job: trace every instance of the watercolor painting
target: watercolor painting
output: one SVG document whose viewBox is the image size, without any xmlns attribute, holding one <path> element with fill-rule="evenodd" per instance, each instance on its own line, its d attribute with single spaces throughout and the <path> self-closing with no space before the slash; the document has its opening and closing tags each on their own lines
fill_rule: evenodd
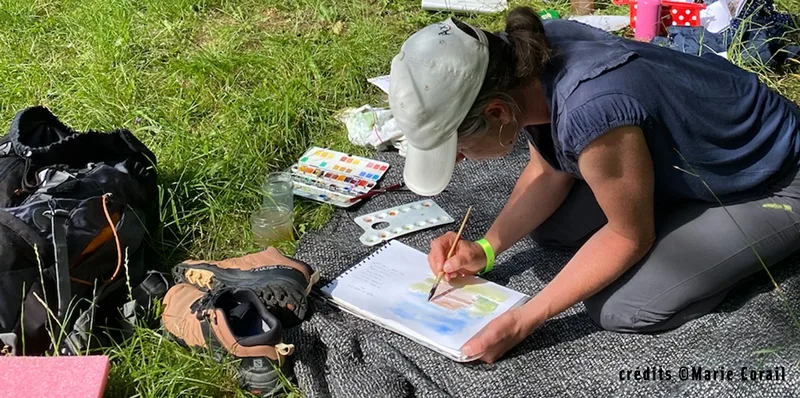
<svg viewBox="0 0 800 398">
<path fill-rule="evenodd" d="M 482 317 L 490 314 L 497 308 L 500 303 L 505 302 L 508 298 L 502 291 L 488 284 L 480 283 L 470 283 L 474 280 L 462 280 L 457 284 L 450 284 L 443 280 L 439 285 L 430 304 L 436 305 L 448 310 L 455 312 L 463 311 L 474 317 Z M 409 288 L 411 291 L 424 294 L 426 298 L 436 279 L 428 277 L 425 281 L 412 284 Z"/>
<path fill-rule="evenodd" d="M 457 285 L 448 284 L 445 280 L 441 282 L 434 297 L 431 302 L 427 301 L 428 294 L 434 282 L 434 278 L 428 278 L 423 281 L 414 283 L 410 285 L 401 303 L 391 309 L 392 315 L 407 324 L 412 324 L 442 335 L 462 334 L 468 326 L 475 324 L 477 320 L 493 315 L 502 302 L 509 300 L 507 294 L 496 287 L 483 283 L 472 283 L 468 278 Z"/>
</svg>

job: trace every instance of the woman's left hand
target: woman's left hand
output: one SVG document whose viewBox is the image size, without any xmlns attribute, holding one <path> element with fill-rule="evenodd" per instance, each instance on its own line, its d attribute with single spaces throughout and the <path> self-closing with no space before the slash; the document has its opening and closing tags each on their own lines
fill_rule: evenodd
<svg viewBox="0 0 800 398">
<path fill-rule="evenodd" d="M 493 363 L 502 357 L 505 353 L 525 339 L 530 333 L 546 321 L 546 317 L 540 315 L 538 311 L 520 307 L 508 311 L 489 323 L 482 331 L 467 342 L 463 348 L 464 356 L 481 355 L 477 358 L 488 363 Z"/>
</svg>

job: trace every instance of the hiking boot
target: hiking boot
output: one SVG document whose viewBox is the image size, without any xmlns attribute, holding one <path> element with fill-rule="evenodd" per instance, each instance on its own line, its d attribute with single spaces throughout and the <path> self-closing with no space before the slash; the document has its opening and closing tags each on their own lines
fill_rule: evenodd
<svg viewBox="0 0 800 398">
<path fill-rule="evenodd" d="M 218 289 L 234 287 L 250 288 L 256 291 L 267 307 L 278 317 L 285 328 L 290 328 L 299 325 L 308 316 L 308 306 L 307 297 L 319 277 L 318 273 L 307 263 L 286 257 L 275 248 L 271 247 L 263 251 L 221 261 L 187 260 L 173 267 L 173 275 L 176 283 L 188 283 L 210 293 Z"/>
<path fill-rule="evenodd" d="M 269 312 L 253 290 L 244 288 L 225 288 L 212 293 L 204 292 L 189 284 L 177 284 L 168 291 L 164 298 L 164 311 L 161 318 L 162 324 L 174 340 L 187 347 L 197 349 L 211 349 L 219 361 L 228 354 L 240 359 L 239 380 L 242 387 L 259 396 L 271 397 L 281 392 L 283 386 L 281 375 L 287 379 L 293 377 L 292 368 L 294 346 L 282 343 L 283 330 L 279 320 Z"/>
</svg>

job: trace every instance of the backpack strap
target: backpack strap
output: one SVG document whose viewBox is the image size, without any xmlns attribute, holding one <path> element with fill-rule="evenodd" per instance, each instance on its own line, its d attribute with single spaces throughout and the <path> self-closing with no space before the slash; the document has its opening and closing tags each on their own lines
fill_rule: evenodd
<svg viewBox="0 0 800 398">
<path fill-rule="evenodd" d="M 166 293 L 170 286 L 170 284 L 164 273 L 156 271 L 148 271 L 147 275 L 141 283 L 133 289 L 131 295 L 136 304 L 144 308 L 150 308 L 151 300 L 155 297 L 163 297 Z"/>
<path fill-rule="evenodd" d="M 55 253 L 55 262 L 56 280 L 58 303 L 58 310 L 57 314 L 58 318 L 62 320 L 66 313 L 71 297 L 71 281 L 69 273 L 69 261 L 67 241 L 67 223 L 69 215 L 68 211 L 61 209 L 55 209 L 52 201 L 50 204 L 50 211 L 45 214 L 51 218 L 51 227 L 53 238 L 53 245 Z"/>
<path fill-rule="evenodd" d="M 122 305 L 121 312 L 122 321 L 118 327 L 121 332 L 127 335 L 132 335 L 134 326 L 141 320 L 144 320 L 146 313 L 152 309 L 152 307 L 155 298 L 163 298 L 170 287 L 170 283 L 164 273 L 156 271 L 149 271 L 141 283 L 133 288 L 130 293 L 129 300 Z"/>
<path fill-rule="evenodd" d="M 130 300 L 124 303 L 122 307 L 122 316 L 127 321 L 122 327 L 128 331 L 132 330 L 133 325 L 148 311 L 152 309 L 153 300 L 156 298 L 163 298 L 170 287 L 170 283 L 164 273 L 156 271 L 148 271 L 142 282 L 131 290 L 129 298 Z"/>
<path fill-rule="evenodd" d="M 134 326 L 147 311 L 152 308 L 154 298 L 163 298 L 170 286 L 169 282 L 164 273 L 156 271 L 150 271 L 141 283 L 132 289 L 129 296 L 130 300 L 124 303 L 119 309 L 121 317 L 119 324 L 109 325 L 124 337 L 132 336 Z M 93 331 L 94 324 L 92 320 L 92 309 L 88 308 L 80 314 L 69 332 L 62 341 L 59 351 L 59 355 L 81 355 L 92 349 L 92 339 L 106 339 L 101 335 Z M 97 296 L 93 301 L 92 307 L 96 307 L 101 305 L 106 296 L 114 294 L 117 289 L 124 289 L 126 285 L 123 280 L 118 280 L 110 284 L 101 286 Z"/>
</svg>

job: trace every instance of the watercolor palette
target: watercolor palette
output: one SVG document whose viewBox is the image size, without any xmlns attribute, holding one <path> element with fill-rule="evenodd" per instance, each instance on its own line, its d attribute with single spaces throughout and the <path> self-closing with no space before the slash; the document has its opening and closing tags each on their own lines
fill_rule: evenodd
<svg viewBox="0 0 800 398">
<path fill-rule="evenodd" d="M 303 180 L 293 175 L 293 183 L 294 187 L 293 192 L 295 195 L 316 201 L 334 205 L 340 207 L 349 207 L 357 203 L 357 201 L 351 203 L 350 200 L 354 195 L 350 194 L 345 194 L 330 190 L 321 184 L 311 183 Z"/>
<path fill-rule="evenodd" d="M 352 155 L 320 147 L 313 147 L 306 151 L 297 163 L 293 165 L 289 171 L 292 175 L 295 185 L 295 195 L 341 207 L 348 207 L 358 202 L 349 202 L 350 198 L 366 193 L 375 188 L 390 166 L 389 164 L 371 159 Z"/>
<path fill-rule="evenodd" d="M 385 241 L 414 232 L 453 223 L 454 219 L 432 200 L 423 200 L 378 211 L 357 217 L 353 220 L 365 231 L 360 238 L 361 242 L 368 246 L 373 246 Z"/>
</svg>

